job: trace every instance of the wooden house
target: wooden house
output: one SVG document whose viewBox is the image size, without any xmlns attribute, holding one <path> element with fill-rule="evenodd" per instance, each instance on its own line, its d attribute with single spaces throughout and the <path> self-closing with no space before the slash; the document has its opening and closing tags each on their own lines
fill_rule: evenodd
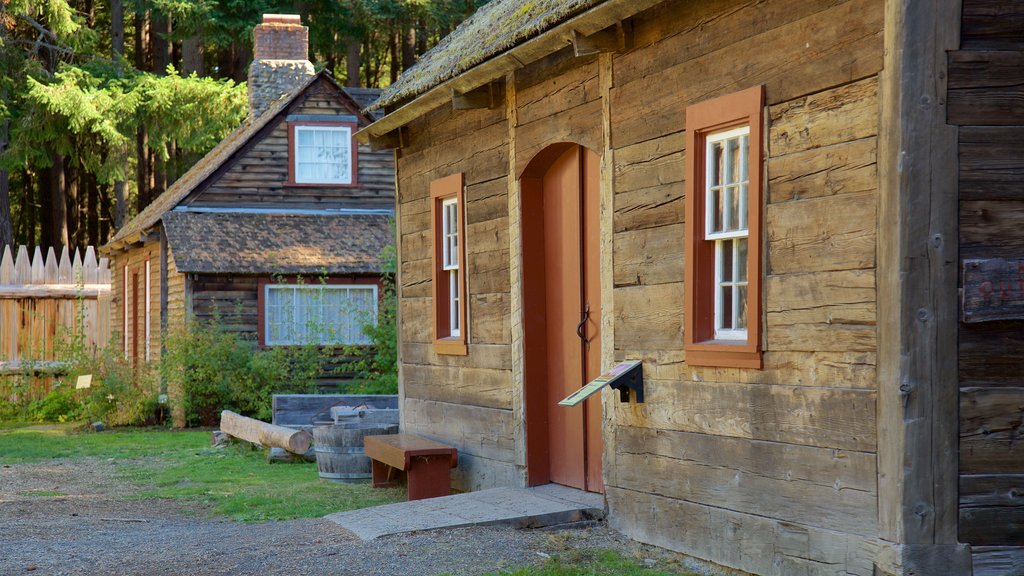
<svg viewBox="0 0 1024 576">
<path fill-rule="evenodd" d="M 1020 289 L 1024 238 L 1024 108 L 1020 108 L 1024 10 L 1020 2 L 859 0 L 598 0 L 556 1 L 492 0 L 425 56 L 373 104 L 386 114 L 360 133 L 373 145 L 395 149 L 398 192 L 401 405 L 403 430 L 453 444 L 460 452 L 452 483 L 461 490 L 555 482 L 605 494 L 611 524 L 634 538 L 752 573 L 780 575 L 1024 575 L 1024 443 L 1019 442 L 1024 395 L 1024 328 Z M 642 361 L 644 401 L 608 390 L 571 409 L 555 402 L 625 359 Z"/>
<path fill-rule="evenodd" d="M 379 90 L 341 88 L 326 72 L 316 73 L 307 59 L 308 29 L 294 16 L 268 15 L 254 30 L 255 59 L 250 69 L 249 87 L 250 111 L 249 118 L 117 233 L 104 249 L 112 258 L 112 325 L 126 356 L 140 362 L 159 359 L 163 334 L 190 318 L 216 321 L 267 346 L 296 344 L 316 340 L 345 344 L 362 343 L 361 322 L 376 311 L 381 266 L 378 257 L 382 248 L 392 243 L 394 180 L 392 154 L 373 151 L 354 140 L 354 133 L 373 119 L 359 111 L 379 95 Z"/>
</svg>

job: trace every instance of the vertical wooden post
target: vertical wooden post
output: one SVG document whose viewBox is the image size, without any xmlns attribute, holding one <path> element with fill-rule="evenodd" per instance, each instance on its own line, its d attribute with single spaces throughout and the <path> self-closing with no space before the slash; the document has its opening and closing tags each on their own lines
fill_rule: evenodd
<svg viewBox="0 0 1024 576">
<path fill-rule="evenodd" d="M 516 171 L 517 162 L 516 135 L 518 124 L 517 95 L 515 85 L 515 72 L 509 72 L 505 79 L 505 114 L 508 132 L 508 148 L 507 197 L 508 211 L 510 274 L 510 320 L 514 434 L 515 462 L 522 486 L 527 485 L 526 409 L 524 328 L 522 304 L 523 292 L 520 195 L 521 191 Z"/>
<path fill-rule="evenodd" d="M 613 69 L 614 52 L 604 52 L 599 55 L 598 62 L 599 85 L 602 102 L 602 121 L 603 145 L 601 169 L 600 212 L 600 226 L 601 298 L 603 314 L 600 320 L 602 371 L 614 364 L 614 293 L 613 272 L 614 188 L 614 152 L 611 140 L 611 90 L 614 84 Z M 608 390 L 601 392 L 602 404 L 602 429 L 604 452 L 602 466 L 604 484 L 608 484 L 608 475 L 615 465 L 615 444 L 614 437 L 615 427 L 613 422 L 615 394 Z"/>
<path fill-rule="evenodd" d="M 879 567 L 884 574 L 971 574 L 970 549 L 957 544 L 958 393 L 957 380 L 957 128 L 946 125 L 946 51 L 958 48 L 960 0 L 941 0 L 925 3 L 908 0 L 886 0 L 885 61 L 881 81 L 881 124 L 878 157 L 880 185 L 878 251 L 878 444 L 879 522 L 881 539 L 894 544 L 881 552 L 887 561 Z"/>
</svg>

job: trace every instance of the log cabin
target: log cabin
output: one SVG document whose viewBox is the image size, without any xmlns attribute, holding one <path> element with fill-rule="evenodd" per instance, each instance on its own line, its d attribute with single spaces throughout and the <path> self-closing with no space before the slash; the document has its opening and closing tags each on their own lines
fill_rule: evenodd
<svg viewBox="0 0 1024 576">
<path fill-rule="evenodd" d="M 633 538 L 746 572 L 768 575 L 1024 575 L 1024 448 L 1019 417 L 1024 407 L 1024 275 L 1024 143 L 1022 3 L 991 0 L 774 0 L 768 3 L 739 0 L 492 0 L 408 70 L 369 108 L 385 114 L 358 134 L 375 147 L 395 150 L 398 197 L 400 399 L 403 430 L 454 445 L 460 457 L 451 482 L 459 490 L 558 483 L 605 494 L 610 524 Z M 641 361 L 643 396 L 606 389 L 573 408 L 556 403 L 615 364 Z"/>
<path fill-rule="evenodd" d="M 373 119 L 360 111 L 380 94 L 378 89 L 341 88 L 327 72 L 315 72 L 307 58 L 308 30 L 295 15 L 267 15 L 254 30 L 254 57 L 248 81 L 250 111 L 246 120 L 117 233 L 103 249 L 112 258 L 112 326 L 125 356 L 135 362 L 158 361 L 164 334 L 190 319 L 211 320 L 264 346 L 300 344 L 315 340 L 333 344 L 362 344 L 366 338 L 360 328 L 367 314 L 375 318 L 381 269 L 378 255 L 392 240 L 394 183 L 393 158 L 388 151 L 374 151 L 354 140 L 354 133 Z"/>
</svg>

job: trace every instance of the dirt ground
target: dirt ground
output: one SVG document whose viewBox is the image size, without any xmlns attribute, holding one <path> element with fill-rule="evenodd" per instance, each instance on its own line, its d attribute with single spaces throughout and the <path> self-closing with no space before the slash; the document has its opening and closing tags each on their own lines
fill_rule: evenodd
<svg viewBox="0 0 1024 576">
<path fill-rule="evenodd" d="M 679 558 L 662 550 L 637 544 L 605 526 L 559 530 L 518 530 L 486 527 L 443 530 L 388 537 L 365 543 L 330 521 L 314 519 L 248 524 L 211 518 L 202 505 L 172 500 L 132 499 L 135 488 L 115 480 L 115 468 L 125 463 L 111 460 L 77 459 L 0 466 L 0 574 L 92 575 L 164 575 L 277 574 L 430 575 L 437 574 L 474 575 L 502 569 L 541 564 L 548 555 L 562 554 L 578 548 L 611 548 L 642 561 L 681 562 Z"/>
</svg>

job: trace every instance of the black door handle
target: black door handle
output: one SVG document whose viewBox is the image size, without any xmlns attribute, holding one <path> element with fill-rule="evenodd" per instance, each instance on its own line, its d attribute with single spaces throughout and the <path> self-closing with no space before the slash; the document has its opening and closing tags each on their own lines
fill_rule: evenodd
<svg viewBox="0 0 1024 576">
<path fill-rule="evenodd" d="M 576 332 L 579 338 L 585 343 L 588 342 L 584 334 L 584 330 L 586 323 L 589 318 L 589 302 L 587 302 L 583 311 L 581 320 L 578 324 L 576 328 Z"/>
</svg>

